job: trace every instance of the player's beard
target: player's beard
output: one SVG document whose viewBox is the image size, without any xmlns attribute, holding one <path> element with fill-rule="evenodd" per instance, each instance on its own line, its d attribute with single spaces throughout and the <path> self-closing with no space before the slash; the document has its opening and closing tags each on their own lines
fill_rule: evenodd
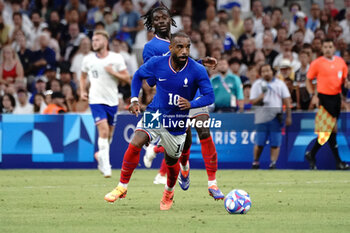
<svg viewBox="0 0 350 233">
<path fill-rule="evenodd" d="M 178 67 L 183 67 L 186 63 L 188 59 L 188 56 L 186 56 L 186 59 L 187 60 L 183 60 L 183 61 L 179 59 L 179 57 L 175 55 L 173 55 L 172 58 L 173 59 L 175 64 L 177 64 Z M 185 56 L 181 56 L 181 57 L 185 57 Z"/>
<path fill-rule="evenodd" d="M 93 48 L 94 52 L 99 52 L 103 49 L 103 45 L 99 45 L 99 47 L 98 45 L 96 49 L 94 49 Z"/>
</svg>

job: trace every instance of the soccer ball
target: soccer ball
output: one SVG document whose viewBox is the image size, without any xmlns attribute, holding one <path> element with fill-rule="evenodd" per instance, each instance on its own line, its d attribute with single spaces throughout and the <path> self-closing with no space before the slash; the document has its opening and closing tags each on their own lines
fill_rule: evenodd
<svg viewBox="0 0 350 233">
<path fill-rule="evenodd" d="M 224 200 L 225 209 L 226 209 L 228 213 L 233 214 L 244 214 L 248 212 L 250 210 L 251 206 L 251 200 L 249 194 L 243 190 L 235 189 L 228 193 Z"/>
</svg>

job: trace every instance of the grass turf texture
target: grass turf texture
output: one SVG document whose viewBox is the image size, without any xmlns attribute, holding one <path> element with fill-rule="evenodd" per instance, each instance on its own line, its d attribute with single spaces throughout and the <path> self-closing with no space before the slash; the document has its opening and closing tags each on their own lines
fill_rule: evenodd
<svg viewBox="0 0 350 233">
<path fill-rule="evenodd" d="M 177 185 L 175 190 L 174 205 L 170 211 L 159 211 L 159 204 L 164 187 L 163 185 L 154 185 L 152 182 L 157 170 L 136 170 L 129 185 L 127 197 L 112 204 L 106 203 L 103 199 L 104 195 L 116 186 L 120 170 L 113 170 L 114 177 L 110 179 L 105 179 L 95 170 L 0 170 L 0 232 L 4 233 L 11 232 L 72 232 L 76 233 L 85 232 L 129 232 L 160 232 L 164 233 L 173 232 L 276 232 L 350 232 L 350 177 L 348 172 L 328 171 L 305 171 L 277 170 L 273 171 L 263 170 L 256 171 L 248 170 L 219 170 L 217 177 L 221 190 L 226 194 L 234 188 L 243 189 L 250 194 L 252 201 L 252 209 L 245 215 L 229 215 L 224 208 L 223 201 L 215 201 L 208 195 L 207 186 L 207 178 L 205 170 L 191 170 L 191 185 L 188 191 L 184 191 Z"/>
</svg>

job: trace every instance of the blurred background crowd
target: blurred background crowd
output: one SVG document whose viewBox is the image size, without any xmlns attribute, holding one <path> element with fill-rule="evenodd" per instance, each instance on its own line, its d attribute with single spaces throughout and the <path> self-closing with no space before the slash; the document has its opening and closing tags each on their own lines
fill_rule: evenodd
<svg viewBox="0 0 350 233">
<path fill-rule="evenodd" d="M 172 33 L 182 30 L 190 36 L 192 41 L 191 57 L 197 60 L 209 56 L 216 58 L 218 62 L 217 68 L 208 72 L 212 82 L 216 99 L 212 111 L 220 112 L 249 111 L 251 107 L 249 96 L 251 84 L 259 78 L 258 69 L 261 64 L 269 63 L 276 69 L 276 77 L 285 81 L 292 96 L 293 110 L 300 111 L 314 110 L 316 106 L 311 100 L 305 86 L 306 73 L 312 60 L 322 55 L 321 46 L 325 38 L 333 39 L 336 49 L 336 55 L 342 57 L 350 65 L 350 0 L 331 0 L 285 1 L 269 0 L 163 0 L 162 4 L 166 5 L 172 13 L 177 26 L 172 28 Z M 91 52 L 91 37 L 94 30 L 105 29 L 110 35 L 110 50 L 120 53 L 124 58 L 129 72 L 132 76 L 139 66 L 143 64 L 142 55 L 143 46 L 153 37 L 153 32 L 146 31 L 141 17 L 152 7 L 161 4 L 155 0 L 4 0 L 0 0 L 0 79 L 1 113 L 25 114 L 36 113 L 50 113 L 49 108 L 59 107 L 60 112 L 70 112 L 85 113 L 89 112 L 88 103 L 79 99 L 79 81 L 83 57 Z M 130 87 L 128 83 L 119 83 L 120 101 L 119 111 L 125 111 L 130 101 Z M 142 101 L 145 107 L 152 99 L 155 89 L 143 85 Z M 350 110 L 350 96 L 344 88 L 342 110 Z"/>
</svg>

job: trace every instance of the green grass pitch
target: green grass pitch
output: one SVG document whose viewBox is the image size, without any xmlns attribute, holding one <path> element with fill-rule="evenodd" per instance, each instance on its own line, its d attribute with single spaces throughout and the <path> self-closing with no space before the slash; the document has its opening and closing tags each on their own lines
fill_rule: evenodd
<svg viewBox="0 0 350 233">
<path fill-rule="evenodd" d="M 140 232 L 154 233 L 211 232 L 219 233 L 230 232 L 280 232 L 285 233 L 294 232 L 350 232 L 350 172 L 327 171 L 261 170 L 256 171 L 248 170 L 219 170 L 217 177 L 221 190 L 226 194 L 234 188 L 243 189 L 250 194 L 252 201 L 252 209 L 245 215 L 229 215 L 224 208 L 223 201 L 215 201 L 208 195 L 207 186 L 207 178 L 205 170 L 191 170 L 191 185 L 188 191 L 184 191 L 177 185 L 175 190 L 174 205 L 170 211 L 159 211 L 159 204 L 164 186 L 152 184 L 157 171 L 136 169 L 130 182 L 126 199 L 120 200 L 113 204 L 106 203 L 103 199 L 104 195 L 116 186 L 120 170 L 114 170 L 112 179 L 105 179 L 95 170 L 0 170 L 0 233 L 14 232 L 37 233 L 43 232 L 47 233 L 56 232 L 72 233 L 89 232 L 99 233 L 110 232 L 127 233 Z"/>
</svg>

